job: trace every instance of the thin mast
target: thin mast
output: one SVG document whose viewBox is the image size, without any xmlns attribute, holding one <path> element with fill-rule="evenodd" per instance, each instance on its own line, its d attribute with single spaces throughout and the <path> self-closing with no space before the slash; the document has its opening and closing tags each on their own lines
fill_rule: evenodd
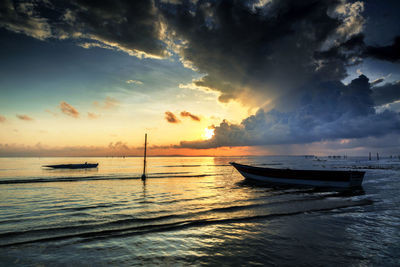
<svg viewBox="0 0 400 267">
<path fill-rule="evenodd" d="M 147 142 L 147 132 L 145 135 L 144 151 L 144 165 L 143 170 L 142 179 L 146 179 L 146 158 Z"/>
</svg>

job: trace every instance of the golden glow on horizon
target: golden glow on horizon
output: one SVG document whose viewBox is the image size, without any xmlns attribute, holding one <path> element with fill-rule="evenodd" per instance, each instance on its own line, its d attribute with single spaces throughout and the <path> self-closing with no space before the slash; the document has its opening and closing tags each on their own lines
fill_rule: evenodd
<svg viewBox="0 0 400 267">
<path fill-rule="evenodd" d="M 210 149 L 199 150 L 195 149 L 171 148 L 183 141 L 194 141 L 211 139 L 214 134 L 214 129 L 208 125 L 217 125 L 225 119 L 232 123 L 238 123 L 249 115 L 249 110 L 237 102 L 219 103 L 216 95 L 198 91 L 183 89 L 177 89 L 180 95 L 172 97 L 170 101 L 160 101 L 160 95 L 154 94 L 152 98 L 145 95 L 134 94 L 130 95 L 113 94 L 110 98 L 115 99 L 119 102 L 115 107 L 105 108 L 102 98 L 96 99 L 102 105 L 93 105 L 93 101 L 66 101 L 79 112 L 80 116 L 76 117 L 67 116 L 58 108 L 58 102 L 45 105 L 39 110 L 29 112 L 23 111 L 35 120 L 31 121 L 21 120 L 15 116 L 16 112 L 0 113 L 6 120 L 0 124 L 0 155 L 40 155 L 63 156 L 101 156 L 142 155 L 143 137 L 146 131 L 149 135 L 149 144 L 158 148 L 151 151 L 151 155 L 186 155 L 190 156 L 199 155 L 241 155 L 248 152 L 242 150 Z M 180 112 L 186 110 L 202 118 L 198 122 L 187 118 L 182 119 L 180 123 L 170 123 L 165 120 L 164 115 L 165 110 L 170 110 L 180 118 Z M 98 115 L 95 119 L 87 116 L 88 112 Z"/>
</svg>

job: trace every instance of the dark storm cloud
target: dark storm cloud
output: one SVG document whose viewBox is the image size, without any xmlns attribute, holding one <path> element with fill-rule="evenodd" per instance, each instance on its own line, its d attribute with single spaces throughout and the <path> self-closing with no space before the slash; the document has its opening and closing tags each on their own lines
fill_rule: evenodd
<svg viewBox="0 0 400 267">
<path fill-rule="evenodd" d="M 365 38 L 364 34 L 359 34 L 354 36 L 347 41 L 326 51 L 316 53 L 317 56 L 324 56 L 331 57 L 335 55 L 347 60 L 353 57 L 368 58 L 380 59 L 379 60 L 394 62 L 399 62 L 400 58 L 400 36 L 396 36 L 393 40 L 393 44 L 386 46 L 377 46 L 367 45 L 364 40 Z"/>
<path fill-rule="evenodd" d="M 76 0 L 71 2 L 65 1 L 38 1 L 18 2 L 4 1 L 1 10 L 1 26 L 10 30 L 23 33 L 41 39 L 54 38 L 65 39 L 70 38 L 78 40 L 80 45 L 85 48 L 98 47 L 120 49 L 136 56 L 164 56 L 168 54 L 166 46 L 180 54 L 184 62 L 190 64 L 206 75 L 196 85 L 208 87 L 221 92 L 220 100 L 224 102 L 256 93 L 273 97 L 279 92 L 289 92 L 294 84 L 301 84 L 314 77 L 314 68 L 319 68 L 318 75 L 327 79 L 343 78 L 345 74 L 344 66 L 337 60 L 330 60 L 328 64 L 316 61 L 313 57 L 314 51 L 319 49 L 330 35 L 341 29 L 345 35 L 351 33 L 361 22 L 349 25 L 344 31 L 340 26 L 341 18 L 328 15 L 341 1 L 271 1 L 263 7 L 254 1 L 181 1 L 156 1 L 156 5 L 151 1 L 92 1 Z M 288 74 L 292 79 L 285 79 Z M 281 69 L 287 69 L 284 74 Z"/>
<path fill-rule="evenodd" d="M 396 82 L 398 83 L 388 83 L 384 85 L 380 86 L 373 87 L 373 92 L 372 97 L 375 103 L 375 105 L 382 105 L 394 102 L 400 100 L 400 82 Z"/>
<path fill-rule="evenodd" d="M 327 140 L 360 138 L 369 137 L 380 137 L 390 133 L 400 133 L 400 114 L 392 111 L 386 110 L 380 113 L 375 112 L 372 96 L 373 92 L 366 76 L 362 75 L 348 85 L 338 82 L 326 82 L 314 85 L 305 97 L 301 106 L 290 112 L 281 112 L 274 109 L 268 112 L 261 109 L 255 114 L 245 119 L 238 125 L 225 121 L 215 127 L 214 136 L 209 140 L 204 141 L 182 142 L 179 147 L 196 148 L 211 148 L 225 146 L 265 145 L 282 144 L 301 144 Z"/>
<path fill-rule="evenodd" d="M 185 1 L 181 4 L 158 4 L 159 10 L 164 16 L 168 28 L 175 39 L 180 39 L 184 42 L 176 50 L 188 66 L 192 66 L 205 75 L 199 80 L 195 81 L 196 85 L 220 92 L 219 100 L 223 103 L 235 98 L 246 105 L 256 106 L 271 105 L 279 109 L 286 109 L 296 104 L 308 90 L 308 85 L 316 82 L 339 81 L 346 77 L 346 67 L 360 63 L 366 57 L 371 57 L 395 61 L 399 52 L 398 41 L 389 47 L 368 46 L 364 43 L 363 26 L 366 21 L 363 17 L 364 3 L 360 1 L 349 2 L 341 1 L 315 1 L 311 0 L 301 1 L 266 1 L 264 6 L 258 1 L 233 1 Z"/>
<path fill-rule="evenodd" d="M 168 111 L 166 111 L 165 114 L 165 120 L 166 118 L 167 122 L 172 123 L 180 123 L 180 121 L 172 112 Z"/>
<path fill-rule="evenodd" d="M 81 46 L 86 48 L 99 47 L 122 50 L 132 55 L 140 57 L 162 57 L 167 55 L 163 44 L 160 40 L 161 26 L 153 0 L 131 1 L 89 1 L 85 0 L 63 1 L 15 1 L 5 0 L 0 3 L 0 27 L 16 32 L 20 32 L 39 39 L 55 38 L 62 39 L 72 38 L 81 41 Z"/>
<path fill-rule="evenodd" d="M 103 43 L 108 46 L 116 46 L 123 50 L 130 50 L 132 54 L 144 52 L 151 55 L 158 56 L 166 56 L 165 51 L 161 41 L 159 39 L 161 25 L 152 0 L 137 1 L 97 1 L 75 0 L 72 5 L 68 8 L 64 14 L 64 21 L 67 22 L 64 26 L 65 31 L 69 34 L 82 34 L 90 39 Z"/>
<path fill-rule="evenodd" d="M 396 62 L 400 61 L 400 36 L 397 36 L 394 40 L 392 45 L 378 47 L 380 46 L 369 46 L 367 47 L 365 52 L 365 56 L 371 57 L 387 61 Z"/>
<path fill-rule="evenodd" d="M 378 52 L 372 54 L 372 50 L 383 52 L 392 47 L 379 48 L 365 45 L 362 30 L 365 20 L 362 16 L 363 2 L 323 1 L 268 1 L 265 6 L 249 8 L 249 2 L 239 1 L 199 1 L 195 4 L 184 3 L 175 8 L 160 6 L 169 27 L 174 30 L 175 37 L 186 41 L 178 50 L 183 59 L 206 75 L 194 84 L 220 92 L 219 100 L 223 102 L 235 99 L 247 105 L 264 107 L 254 115 L 247 118 L 239 124 L 232 124 L 226 121 L 215 127 L 215 134 L 213 138 L 205 141 L 183 142 L 177 147 L 200 148 L 232 146 L 287 144 L 298 144 L 346 138 L 378 137 L 388 133 L 400 131 L 400 121 L 399 114 L 391 111 L 376 113 L 374 106 L 385 98 L 394 99 L 393 92 L 377 87 L 372 91 L 368 78 L 364 74 L 346 86 L 340 81 L 347 76 L 346 67 L 358 64 L 366 57 L 378 57 Z M 383 93 L 378 96 L 375 92 Z"/>
<path fill-rule="evenodd" d="M 18 2 L 20 1 L 3 0 L 5 1 L 0 1 L 0 27 L 2 27 L 15 32 L 23 33 L 29 36 L 42 40 L 51 37 L 51 28 L 47 21 L 47 19 L 42 17 L 40 13 L 36 11 L 36 2 L 25 1 Z M 47 5 L 43 1 L 43 6 Z"/>
<path fill-rule="evenodd" d="M 189 117 L 193 120 L 196 121 L 200 121 L 200 118 L 197 116 L 191 113 L 186 111 L 183 111 L 179 114 L 183 117 Z"/>
<path fill-rule="evenodd" d="M 224 102 L 234 99 L 241 99 L 248 95 L 259 94 L 264 95 L 262 102 L 267 94 L 269 98 L 275 98 L 294 91 L 294 85 L 303 84 L 313 79 L 328 80 L 337 80 L 346 77 L 345 66 L 357 55 L 348 49 L 351 43 L 344 45 L 351 38 L 359 34 L 365 21 L 361 14 L 364 8 L 363 2 L 347 3 L 340 0 L 267 1 L 264 5 L 259 1 L 154 1 L 150 0 L 134 1 L 117 0 L 112 2 L 80 0 L 68 1 L 15 1 L 5 0 L 0 5 L 1 16 L 0 26 L 12 31 L 21 32 L 39 39 L 55 38 L 64 39 L 73 38 L 84 48 L 98 47 L 119 49 L 139 57 L 146 56 L 164 57 L 169 54 L 168 50 L 173 50 L 181 55 L 183 61 L 207 75 L 195 83 L 200 86 L 205 86 L 221 92 L 220 100 Z M 366 54 L 391 60 L 391 51 L 397 52 L 398 40 L 393 46 L 383 47 L 368 46 Z M 318 57 L 316 52 L 328 51 L 336 48 L 335 56 Z"/>
<path fill-rule="evenodd" d="M 346 149 L 359 148 L 364 147 L 376 150 L 376 149 L 380 150 L 384 149 L 385 153 L 393 153 L 389 151 L 391 149 L 397 152 L 398 153 L 400 146 L 400 137 L 397 133 L 397 135 L 393 134 L 389 134 L 385 136 L 380 138 L 371 137 L 355 139 L 350 140 L 346 140 L 346 142 L 341 142 L 339 145 L 336 141 L 335 147 L 336 146 L 340 148 L 348 148 Z"/>
<path fill-rule="evenodd" d="M 340 18 L 328 15 L 342 2 L 338 1 L 271 1 L 261 8 L 251 9 L 246 1 L 198 1 L 196 5 L 179 5 L 174 8 L 160 8 L 164 15 L 168 25 L 175 33 L 176 37 L 187 42 L 179 50 L 180 55 L 202 73 L 207 74 L 195 84 L 221 92 L 220 101 L 226 102 L 232 99 L 238 99 L 244 102 L 249 101 L 262 102 L 271 98 L 283 100 L 285 95 L 295 92 L 298 87 L 312 80 L 339 80 L 345 77 L 345 63 L 341 57 L 315 58 L 315 52 L 320 50 L 331 36 L 337 35 L 342 22 Z M 344 41 L 348 38 L 343 36 Z"/>
</svg>

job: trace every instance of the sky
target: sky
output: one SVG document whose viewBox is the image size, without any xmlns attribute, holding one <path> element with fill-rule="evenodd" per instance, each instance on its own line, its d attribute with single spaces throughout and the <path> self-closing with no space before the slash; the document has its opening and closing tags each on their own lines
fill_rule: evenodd
<svg viewBox="0 0 400 267">
<path fill-rule="evenodd" d="M 318 0 L 291 1 L 287 0 L 192 0 L 90 1 L 84 0 L 62 1 L 43 0 L 25 1 L 3 0 L 0 4 L 0 156 L 137 156 L 143 153 L 144 134 L 148 133 L 149 155 L 225 156 L 258 155 L 366 155 L 370 152 L 391 155 L 400 155 L 400 2 L 395 0 L 382 1 Z"/>
</svg>

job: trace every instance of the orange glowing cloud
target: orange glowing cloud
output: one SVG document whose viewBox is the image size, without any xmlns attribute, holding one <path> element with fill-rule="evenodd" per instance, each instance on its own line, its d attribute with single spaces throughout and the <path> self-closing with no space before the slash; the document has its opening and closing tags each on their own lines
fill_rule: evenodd
<svg viewBox="0 0 400 267">
<path fill-rule="evenodd" d="M 79 112 L 72 106 L 64 101 L 61 101 L 59 106 L 63 114 L 76 118 L 80 117 L 79 116 Z"/>
<path fill-rule="evenodd" d="M 180 121 L 172 112 L 168 111 L 166 111 L 165 114 L 165 119 L 170 123 L 180 123 Z"/>
<path fill-rule="evenodd" d="M 118 107 L 120 103 L 120 101 L 114 98 L 110 97 L 106 97 L 104 101 L 101 103 L 97 102 L 99 101 L 95 101 L 94 100 L 93 105 L 99 108 L 106 109 L 112 109 Z"/>
<path fill-rule="evenodd" d="M 200 118 L 199 117 L 195 115 L 190 113 L 191 112 L 183 111 L 179 114 L 183 117 L 190 117 L 192 120 L 196 121 L 200 121 Z"/>
</svg>

